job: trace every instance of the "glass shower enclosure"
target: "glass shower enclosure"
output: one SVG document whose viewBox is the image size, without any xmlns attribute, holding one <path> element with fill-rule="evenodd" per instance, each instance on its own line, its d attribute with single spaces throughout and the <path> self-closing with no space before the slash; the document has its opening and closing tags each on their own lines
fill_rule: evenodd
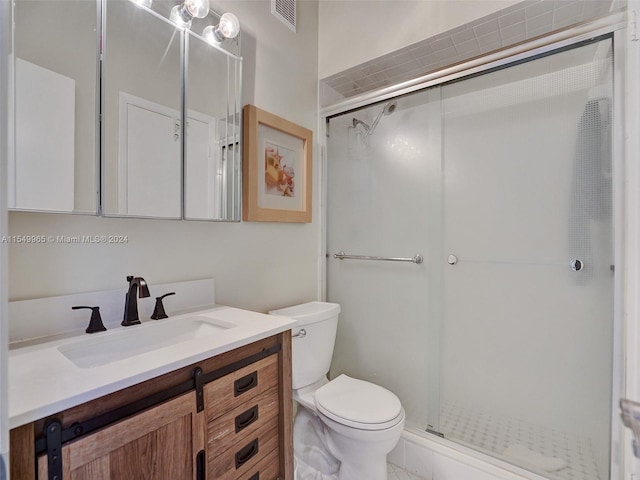
<svg viewBox="0 0 640 480">
<path fill-rule="evenodd" d="M 614 271 L 612 133 L 613 61 L 611 37 L 602 37 L 328 118 L 327 157 L 327 299 L 342 306 L 331 376 L 344 373 L 380 384 L 396 393 L 403 403 L 410 429 L 456 442 L 551 479 L 607 480 L 609 476 L 612 383 Z M 357 256 L 391 258 L 397 261 L 369 260 Z"/>
</svg>

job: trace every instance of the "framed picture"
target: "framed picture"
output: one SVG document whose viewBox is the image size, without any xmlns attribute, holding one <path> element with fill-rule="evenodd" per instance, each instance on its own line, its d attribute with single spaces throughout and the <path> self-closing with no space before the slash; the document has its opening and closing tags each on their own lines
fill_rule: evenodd
<svg viewBox="0 0 640 480">
<path fill-rule="evenodd" d="M 287 120 L 262 110 L 252 105 L 246 105 L 243 110 L 243 221 L 295 222 L 311 222 L 312 184 L 312 132 Z"/>
</svg>

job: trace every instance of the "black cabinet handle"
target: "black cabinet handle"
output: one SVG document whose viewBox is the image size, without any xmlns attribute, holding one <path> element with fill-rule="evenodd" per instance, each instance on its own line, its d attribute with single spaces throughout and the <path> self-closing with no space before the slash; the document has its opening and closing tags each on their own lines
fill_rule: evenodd
<svg viewBox="0 0 640 480">
<path fill-rule="evenodd" d="M 258 471 L 257 473 L 250 477 L 248 480 L 260 480 L 260 475 Z"/>
<path fill-rule="evenodd" d="M 235 417 L 235 432 L 237 433 L 251 424 L 258 420 L 259 416 L 259 412 L 258 405 L 255 406 L 244 412 Z"/>
<path fill-rule="evenodd" d="M 196 480 L 206 480 L 206 461 L 205 452 L 206 451 L 202 450 L 198 452 L 196 459 Z"/>
<path fill-rule="evenodd" d="M 255 371 L 239 379 L 234 382 L 234 398 L 257 386 L 258 382 L 257 371 Z"/>
<path fill-rule="evenodd" d="M 251 442 L 240 450 L 235 454 L 235 463 L 236 469 L 240 468 L 243 465 L 258 453 L 259 449 L 258 437 Z"/>
</svg>

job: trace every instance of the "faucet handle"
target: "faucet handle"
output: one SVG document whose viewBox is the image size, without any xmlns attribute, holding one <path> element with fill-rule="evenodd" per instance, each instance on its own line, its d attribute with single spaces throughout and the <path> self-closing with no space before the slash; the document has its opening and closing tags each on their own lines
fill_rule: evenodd
<svg viewBox="0 0 640 480">
<path fill-rule="evenodd" d="M 156 297 L 156 301 L 153 313 L 150 318 L 155 320 L 160 319 L 169 318 L 165 311 L 162 300 L 166 297 L 171 295 L 175 295 L 175 292 L 171 292 L 158 297 Z"/>
<path fill-rule="evenodd" d="M 89 306 L 73 306 L 72 308 L 73 310 L 82 309 L 91 309 L 92 312 L 89 324 L 85 332 L 89 334 L 107 330 L 103 324 L 102 321 L 99 309 L 101 307 L 97 306 L 93 307 Z"/>
</svg>

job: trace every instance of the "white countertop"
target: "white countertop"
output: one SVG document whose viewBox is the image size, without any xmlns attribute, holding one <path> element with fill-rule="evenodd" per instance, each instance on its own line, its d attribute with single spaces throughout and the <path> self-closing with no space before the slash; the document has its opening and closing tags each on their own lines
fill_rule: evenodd
<svg viewBox="0 0 640 480">
<path fill-rule="evenodd" d="M 297 324 L 294 320 L 284 317 L 273 316 L 229 307 L 219 306 L 211 309 L 155 321 L 151 320 L 135 326 L 111 329 L 105 332 L 62 339 L 15 349 L 9 351 L 9 410 L 10 428 L 14 428 L 180 368 L 290 329 Z M 174 322 L 184 321 L 193 315 L 208 317 L 224 324 L 236 325 L 201 337 L 182 341 L 102 365 L 83 368 L 79 367 L 59 350 L 77 346 L 82 342 L 92 343 L 100 339 L 109 340 L 110 336 L 149 335 L 159 326 L 175 326 Z"/>
</svg>

